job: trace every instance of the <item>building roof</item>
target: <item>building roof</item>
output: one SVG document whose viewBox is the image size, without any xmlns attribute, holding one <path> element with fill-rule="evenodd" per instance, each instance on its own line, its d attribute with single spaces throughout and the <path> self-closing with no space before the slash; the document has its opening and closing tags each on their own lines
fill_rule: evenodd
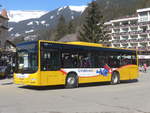
<svg viewBox="0 0 150 113">
<path fill-rule="evenodd" d="M 117 22 L 127 21 L 132 20 L 138 20 L 138 17 L 127 17 L 129 18 L 125 18 L 113 20 L 109 21 L 112 23 Z"/>
<path fill-rule="evenodd" d="M 138 9 L 137 12 L 137 13 L 150 11 L 150 8 L 146 8 L 142 9 Z"/>
</svg>

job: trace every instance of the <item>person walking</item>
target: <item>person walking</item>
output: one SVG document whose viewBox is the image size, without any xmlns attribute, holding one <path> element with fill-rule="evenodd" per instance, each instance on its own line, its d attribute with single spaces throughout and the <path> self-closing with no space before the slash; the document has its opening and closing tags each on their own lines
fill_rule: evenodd
<svg viewBox="0 0 150 113">
<path fill-rule="evenodd" d="M 144 63 L 144 72 L 147 72 L 147 65 L 148 64 Z"/>
<path fill-rule="evenodd" d="M 11 65 L 12 64 L 8 63 L 5 71 L 5 77 L 7 78 L 11 78 Z"/>
</svg>

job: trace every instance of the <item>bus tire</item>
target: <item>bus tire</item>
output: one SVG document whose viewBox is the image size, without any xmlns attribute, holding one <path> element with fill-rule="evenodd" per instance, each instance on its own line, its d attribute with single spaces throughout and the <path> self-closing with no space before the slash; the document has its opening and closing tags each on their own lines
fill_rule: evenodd
<svg viewBox="0 0 150 113">
<path fill-rule="evenodd" d="M 78 87 L 78 77 L 76 73 L 69 73 L 66 79 L 66 82 L 65 87 L 68 88 L 74 88 Z"/>
<path fill-rule="evenodd" d="M 120 77 L 119 72 L 113 72 L 112 76 L 111 77 L 111 84 L 114 85 L 120 83 Z"/>
</svg>

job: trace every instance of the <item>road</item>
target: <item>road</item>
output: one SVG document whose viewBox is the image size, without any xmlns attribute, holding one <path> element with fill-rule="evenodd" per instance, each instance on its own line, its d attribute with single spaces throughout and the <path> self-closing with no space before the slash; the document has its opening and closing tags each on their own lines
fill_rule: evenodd
<svg viewBox="0 0 150 113">
<path fill-rule="evenodd" d="M 25 87 L 13 84 L 12 79 L 10 79 L 0 80 L 0 113 L 150 113 L 150 70 L 146 73 L 140 73 L 140 76 L 137 82 L 135 81 L 130 81 L 126 82 L 116 85 L 110 85 L 105 83 L 85 85 L 82 85 L 78 88 L 72 89 L 65 89 L 61 86 L 55 87 L 45 87 L 43 88 Z"/>
</svg>

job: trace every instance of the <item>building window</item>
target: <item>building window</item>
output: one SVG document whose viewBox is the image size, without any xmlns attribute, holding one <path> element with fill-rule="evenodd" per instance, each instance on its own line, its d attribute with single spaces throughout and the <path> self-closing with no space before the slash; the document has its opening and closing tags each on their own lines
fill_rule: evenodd
<svg viewBox="0 0 150 113">
<path fill-rule="evenodd" d="M 140 22 L 144 22 L 148 21 L 148 17 L 147 12 L 143 12 L 139 14 L 140 18 Z"/>
</svg>

